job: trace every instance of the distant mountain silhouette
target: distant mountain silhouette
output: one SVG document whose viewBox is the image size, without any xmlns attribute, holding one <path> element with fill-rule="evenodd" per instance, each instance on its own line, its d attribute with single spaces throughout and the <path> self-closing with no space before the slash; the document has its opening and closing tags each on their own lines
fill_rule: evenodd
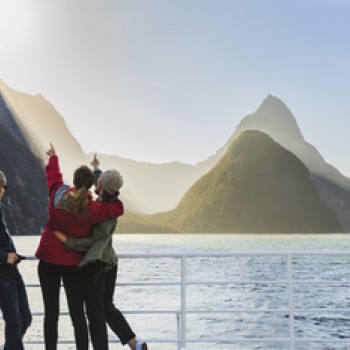
<svg viewBox="0 0 350 350">
<path fill-rule="evenodd" d="M 41 161 L 32 152 L 26 144 L 25 140 L 18 127 L 12 120 L 10 111 L 5 108 L 1 96 L 0 97 L 0 169 L 5 173 L 8 180 L 8 188 L 2 201 L 5 205 L 5 215 L 10 232 L 14 235 L 19 234 L 23 235 L 36 234 L 40 234 L 47 218 L 47 196 L 45 175 Z"/>
<path fill-rule="evenodd" d="M 129 210 L 151 213 L 162 211 L 174 208 L 187 190 L 197 178 L 201 176 L 202 172 L 198 172 L 198 167 L 192 165 L 175 162 L 163 164 L 156 164 L 125 159 L 114 154 L 116 150 L 111 148 L 111 155 L 98 154 L 103 169 L 116 168 L 124 175 L 125 182 L 122 192 L 122 198 Z M 49 142 L 53 143 L 60 157 L 61 168 L 66 182 L 71 183 L 74 169 L 82 164 L 87 164 L 92 160 L 93 154 L 85 154 L 80 145 L 68 129 L 64 120 L 54 107 L 40 94 L 34 96 L 20 92 L 10 88 L 0 79 L 0 93 L 5 101 L 5 109 L 10 110 L 14 119 L 34 153 L 37 154 L 45 163 L 46 157 L 45 152 L 48 148 Z M 96 134 L 96 138 L 102 137 L 100 131 Z M 92 129 L 96 125 L 91 125 Z"/>
<path fill-rule="evenodd" d="M 64 120 L 50 103 L 40 94 L 34 96 L 17 91 L 9 88 L 5 83 L 0 80 L 0 92 L 5 102 L 6 107 L 11 113 L 11 117 L 18 126 L 24 136 L 27 143 L 34 153 L 44 161 L 46 160 L 46 156 L 45 152 L 48 148 L 51 141 L 61 156 L 61 166 L 67 181 L 72 181 L 72 175 L 75 168 L 85 162 L 85 155 L 82 150 L 80 145 L 70 132 Z"/>
<path fill-rule="evenodd" d="M 94 155 L 86 155 L 82 150 L 81 146 L 71 133 L 62 117 L 52 105 L 40 94 L 34 96 L 29 94 L 23 93 L 10 88 L 0 79 L 1 113 L 6 114 L 8 118 L 0 120 L 0 126 L 4 127 L 10 131 L 17 141 L 27 145 L 42 161 L 45 164 L 47 157 L 45 153 L 49 146 L 49 142 L 53 143 L 60 158 L 60 164 L 64 179 L 67 184 L 72 184 L 74 170 L 79 166 L 83 164 L 89 164 Z M 129 196 L 127 181 L 126 185 L 123 189 L 122 198 L 128 209 L 132 210 L 136 210 L 135 206 L 129 202 Z M 114 162 L 102 162 L 103 169 L 112 168 L 119 168 L 118 157 Z M 101 137 L 98 133 L 95 137 Z"/>
<path fill-rule="evenodd" d="M 283 102 L 274 96 L 268 96 L 259 107 L 256 112 L 244 117 L 231 137 L 221 149 L 207 159 L 195 165 L 183 164 L 179 162 L 174 162 L 163 164 L 155 164 L 127 159 L 112 154 L 116 151 L 111 148 L 111 155 L 98 154 L 103 169 L 116 168 L 120 170 L 124 177 L 125 181 L 121 196 L 128 211 L 150 214 L 167 211 L 175 209 L 190 187 L 217 165 L 235 140 L 245 131 L 252 129 L 258 130 L 272 137 L 276 142 L 296 155 L 309 169 L 311 179 L 323 201 L 333 210 L 345 231 L 350 232 L 350 179 L 342 175 L 337 169 L 326 163 L 317 150 L 311 145 L 305 141 L 295 119 L 292 114 Z M 85 154 L 80 145 L 68 129 L 64 120 L 53 106 L 40 94 L 34 96 L 16 91 L 10 88 L 0 78 L 0 112 L 2 116 L 0 124 L 18 144 L 31 150 L 32 154 L 40 158 L 44 164 L 46 160 L 45 152 L 50 142 L 54 144 L 59 155 L 61 167 L 67 183 L 71 183 L 73 170 L 81 164 L 88 164 L 92 158 L 92 154 Z M 141 215 L 132 214 L 125 217 L 133 221 L 138 229 L 147 226 L 147 230 L 155 229 L 153 223 L 149 222 Z M 125 226 L 131 231 L 133 226 L 125 222 Z M 142 217 L 140 225 L 137 221 Z M 101 137 L 100 132 L 96 137 Z"/>
<path fill-rule="evenodd" d="M 217 165 L 192 186 L 175 209 L 166 213 L 152 215 L 153 221 L 181 232 L 233 232 L 292 233 L 344 232 L 334 214 L 320 198 L 310 178 L 309 171 L 301 161 L 293 154 L 282 147 L 265 134 L 255 130 L 242 133 L 232 144 Z"/>
<path fill-rule="evenodd" d="M 28 148 L 28 144 L 20 128 L 14 119 L 12 114 L 10 110 L 4 100 L 1 94 L 0 95 L 0 117 L 1 129 L 6 129 L 9 134 L 8 137 L 12 136 L 18 143 L 20 143 Z"/>
</svg>

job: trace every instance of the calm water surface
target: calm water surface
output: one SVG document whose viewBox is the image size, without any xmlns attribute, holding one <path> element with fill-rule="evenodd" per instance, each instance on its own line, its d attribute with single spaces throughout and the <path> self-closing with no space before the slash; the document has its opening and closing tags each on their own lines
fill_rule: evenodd
<svg viewBox="0 0 350 350">
<path fill-rule="evenodd" d="M 200 313 L 189 315 L 187 321 L 188 339 L 202 339 L 257 338 L 280 338 L 289 336 L 288 299 L 288 287 L 286 283 L 274 283 L 275 280 L 284 281 L 287 275 L 287 262 L 283 255 L 263 256 L 248 256 L 229 257 L 201 257 L 189 259 L 187 263 L 187 277 L 189 281 L 216 281 L 205 285 L 190 285 L 187 291 L 187 308 L 193 310 L 232 310 L 232 312 L 223 314 L 216 313 L 204 315 Z M 350 285 L 345 283 L 350 281 L 350 256 L 311 256 L 300 256 L 293 261 L 293 278 L 299 281 L 294 290 L 294 301 L 296 310 L 295 327 L 296 336 L 300 338 L 320 338 L 332 341 L 323 343 L 305 342 L 296 343 L 296 349 L 350 349 L 350 312 L 341 311 L 345 308 L 350 309 Z M 350 235 L 255 235 L 251 234 L 189 235 L 115 235 L 115 248 L 119 254 L 156 253 L 185 253 L 286 252 L 290 251 L 307 252 L 333 252 L 337 251 L 350 252 Z M 176 310 L 180 309 L 179 287 L 169 286 L 146 287 L 146 286 L 129 287 L 120 285 L 116 290 L 115 301 L 121 310 Z M 118 282 L 143 281 L 179 281 L 180 263 L 172 258 L 156 259 L 120 259 Z M 139 337 L 147 339 L 177 338 L 176 315 L 141 315 L 125 314 L 128 320 Z M 223 344 L 196 344 L 195 348 L 212 348 L 224 350 L 237 349 L 289 349 L 290 345 L 285 342 L 276 343 L 263 340 L 255 343 Z M 26 255 L 33 255 L 40 237 L 14 237 L 18 251 Z M 26 261 L 21 264 L 21 270 L 27 283 L 37 284 L 36 261 Z M 42 310 L 40 289 L 28 287 L 28 292 L 33 313 Z M 42 316 L 36 318 L 25 339 L 29 340 L 42 339 Z M 60 338 L 65 339 L 73 339 L 72 330 L 68 317 L 62 316 L 60 322 Z M 161 343 L 151 343 L 150 350 L 174 350 L 178 348 L 173 344 Z M 309 280 L 321 279 L 330 282 L 320 285 L 310 285 Z M 26 349 L 43 349 L 42 345 L 29 345 Z M 336 344 L 333 340 L 349 339 L 349 343 Z M 123 348 L 119 344 L 113 343 L 110 350 Z M 237 309 L 246 309 L 260 312 L 238 312 Z M 66 310 L 65 299 L 62 295 L 62 310 Z M 64 345 L 61 349 L 75 349 L 71 346 Z M 114 334 L 110 333 L 111 340 L 117 340 Z M 321 308 L 322 312 L 312 312 L 316 308 Z M 230 282 L 227 286 L 219 282 Z M 251 279 L 255 283 L 246 283 Z M 271 313 L 267 310 L 278 310 Z M 0 342 L 4 335 L 0 334 Z"/>
</svg>

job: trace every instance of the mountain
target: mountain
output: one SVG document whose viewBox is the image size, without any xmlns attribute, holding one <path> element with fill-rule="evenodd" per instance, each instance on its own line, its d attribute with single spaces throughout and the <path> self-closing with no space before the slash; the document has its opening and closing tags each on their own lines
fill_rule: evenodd
<svg viewBox="0 0 350 350">
<path fill-rule="evenodd" d="M 60 158 L 60 165 L 66 182 L 71 183 L 74 169 L 82 164 L 87 164 L 93 159 L 93 154 L 85 154 L 78 142 L 68 129 L 64 120 L 52 104 L 47 101 L 41 94 L 33 95 L 20 92 L 10 88 L 0 78 L 0 95 L 4 99 L 5 106 L 11 113 L 15 124 L 34 153 L 45 162 L 46 158 L 45 152 L 52 141 Z M 115 151 L 111 147 L 111 155 L 98 154 L 103 169 L 116 168 L 123 174 L 125 182 L 121 196 L 126 205 L 127 209 L 147 213 L 153 213 L 174 208 L 187 190 L 202 173 L 203 165 L 197 166 L 175 162 L 164 164 L 155 164 L 127 159 L 114 155 Z M 100 131 L 95 137 L 101 137 Z M 91 128 L 96 127 L 91 124 Z"/>
<path fill-rule="evenodd" d="M 232 144 L 244 131 L 252 129 L 258 130 L 272 137 L 276 142 L 296 155 L 309 169 L 311 178 L 324 202 L 333 210 L 345 231 L 350 232 L 350 180 L 341 174 L 337 169 L 326 163 L 317 150 L 311 145 L 305 141 L 294 117 L 284 103 L 277 98 L 270 95 L 262 103 L 256 111 L 242 119 L 232 136 L 221 149 L 207 159 L 195 165 L 184 164 L 177 162 L 162 164 L 155 164 L 127 159 L 114 155 L 113 148 L 110 155 L 98 154 L 103 169 L 116 168 L 120 170 L 124 177 L 125 181 L 121 196 L 127 211 L 150 214 L 172 210 L 177 206 L 188 190 L 193 184 L 217 165 Z M 81 164 L 88 164 L 92 158 L 92 154 L 85 154 L 80 145 L 68 129 L 64 120 L 53 106 L 41 95 L 29 95 L 10 88 L 0 78 L 0 95 L 2 103 L 1 109 L 12 116 L 5 121 L 0 119 L 0 125 L 6 129 L 17 142 L 29 148 L 35 157 L 40 158 L 43 164 L 47 161 L 45 153 L 50 141 L 54 144 L 60 157 L 61 168 L 66 182 L 71 183 L 73 170 Z M 141 215 L 131 215 L 132 220 L 136 222 Z"/>
<path fill-rule="evenodd" d="M 99 153 L 98 156 L 104 169 L 115 167 L 123 174 L 125 181 L 122 191 L 124 198 L 128 198 L 132 205 L 133 210 L 139 212 L 149 214 L 172 209 L 176 206 L 188 189 L 198 177 L 202 175 L 195 166 L 178 162 L 159 164 L 136 161 L 112 155 L 108 155 Z M 93 154 L 89 154 L 88 159 L 92 159 Z"/>
<path fill-rule="evenodd" d="M 246 130 L 253 129 L 266 133 L 281 145 L 293 153 L 306 165 L 310 172 L 312 181 L 316 187 L 319 194 L 324 202 L 333 210 L 342 226 L 346 232 L 350 232 L 350 179 L 341 174 L 336 168 L 326 162 L 316 148 L 304 140 L 301 132 L 294 117 L 288 108 L 281 100 L 276 97 L 269 95 L 261 104 L 255 113 L 249 115 L 243 118 L 237 127 L 233 135 L 223 149 L 224 152 L 229 146 L 240 134 Z"/>
<path fill-rule="evenodd" d="M 61 160 L 61 165 L 66 182 L 71 182 L 74 169 L 85 162 L 85 156 L 80 145 L 69 131 L 64 120 L 50 103 L 40 94 L 34 96 L 17 91 L 8 87 L 5 83 L 0 80 L 0 94 L 1 94 L 6 106 L 12 115 L 13 123 L 17 124 L 31 150 L 45 163 L 46 157 L 45 152 L 49 147 L 49 142 L 53 143 L 59 154 L 64 155 Z"/>
<path fill-rule="evenodd" d="M 30 149 L 25 139 L 18 126 L 14 121 L 0 94 L 0 168 L 6 175 L 8 182 L 8 188 L 2 201 L 5 205 L 5 215 L 9 229 L 12 234 L 39 234 L 47 219 L 47 196 L 45 175 L 42 162 Z"/>
<path fill-rule="evenodd" d="M 191 187 L 179 204 L 174 210 L 152 216 L 152 221 L 180 232 L 232 232 L 243 233 L 247 232 L 260 233 L 298 233 L 343 232 L 338 220 L 330 209 L 321 199 L 310 177 L 308 169 L 295 155 L 281 146 L 270 137 L 262 132 L 254 130 L 243 132 L 236 138 L 218 164 Z"/>
<path fill-rule="evenodd" d="M 303 136 L 298 126 L 295 118 L 289 109 L 281 100 L 276 97 L 269 95 L 261 104 L 255 113 L 248 115 L 241 120 L 232 136 L 231 141 L 237 137 L 245 130 L 254 129 L 261 131 L 269 135 L 277 142 L 295 154 L 308 168 L 313 173 L 328 178 L 334 182 L 350 189 L 350 180 L 341 174 L 337 169 L 325 162 L 323 158 L 316 148 L 304 140 Z"/>
</svg>

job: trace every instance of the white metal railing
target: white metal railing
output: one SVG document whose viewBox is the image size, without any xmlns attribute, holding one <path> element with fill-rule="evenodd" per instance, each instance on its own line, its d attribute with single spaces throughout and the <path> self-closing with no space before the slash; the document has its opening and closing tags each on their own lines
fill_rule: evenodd
<svg viewBox="0 0 350 350">
<path fill-rule="evenodd" d="M 304 252 L 257 252 L 211 253 L 141 254 L 120 254 L 118 259 L 150 259 L 171 258 L 179 261 L 179 279 L 175 280 L 117 282 L 117 289 L 126 286 L 179 286 L 180 309 L 176 310 L 167 309 L 161 310 L 120 310 L 125 314 L 135 314 L 174 315 L 176 320 L 177 334 L 177 339 L 145 339 L 150 343 L 173 343 L 179 349 L 199 343 L 245 344 L 254 343 L 288 343 L 291 349 L 295 349 L 297 344 L 310 343 L 349 343 L 350 339 L 320 338 L 300 338 L 295 335 L 295 316 L 297 312 L 310 312 L 314 313 L 335 312 L 350 313 L 350 308 L 336 308 L 332 309 L 322 308 L 314 308 L 304 309 L 296 308 L 294 291 L 296 286 L 301 284 L 314 285 L 345 285 L 350 287 L 350 266 L 347 280 L 303 279 L 297 279 L 294 275 L 294 266 L 296 259 L 301 257 L 328 256 L 343 256 L 350 257 L 350 252 Z M 228 286 L 236 283 L 243 284 L 259 284 L 266 283 L 276 285 L 285 285 L 288 293 L 288 302 L 286 308 L 240 308 L 201 310 L 197 310 L 188 304 L 187 295 L 188 287 L 192 285 L 215 285 Z M 289 336 L 279 337 L 233 337 L 222 339 L 208 337 L 192 338 L 188 337 L 188 329 L 187 320 L 189 315 L 233 314 L 236 313 L 271 313 L 288 315 L 289 325 Z M 285 278 L 274 280 L 216 280 L 190 280 L 187 276 L 187 264 L 190 259 L 209 258 L 257 257 L 258 256 L 280 256 L 285 260 L 286 274 Z M 25 340 L 29 344 L 42 344 L 43 340 Z M 43 316 L 43 312 L 34 312 L 33 316 Z M 39 287 L 39 284 L 27 284 L 27 287 Z M 62 340 L 61 343 L 73 343 L 73 340 Z M 62 312 L 61 315 L 68 315 L 68 312 Z M 33 256 L 28 260 L 35 260 Z"/>
</svg>

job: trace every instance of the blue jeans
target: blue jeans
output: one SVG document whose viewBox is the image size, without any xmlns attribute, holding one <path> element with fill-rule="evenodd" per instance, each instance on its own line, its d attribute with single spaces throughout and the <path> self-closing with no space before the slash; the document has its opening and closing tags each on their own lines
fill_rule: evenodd
<svg viewBox="0 0 350 350">
<path fill-rule="evenodd" d="M 27 296 L 22 277 L 17 268 L 18 267 L 13 267 L 8 271 L 0 274 L 0 309 L 2 310 L 3 318 L 5 322 L 5 350 L 24 350 L 22 339 L 32 320 L 32 316 L 30 310 Z"/>
</svg>

